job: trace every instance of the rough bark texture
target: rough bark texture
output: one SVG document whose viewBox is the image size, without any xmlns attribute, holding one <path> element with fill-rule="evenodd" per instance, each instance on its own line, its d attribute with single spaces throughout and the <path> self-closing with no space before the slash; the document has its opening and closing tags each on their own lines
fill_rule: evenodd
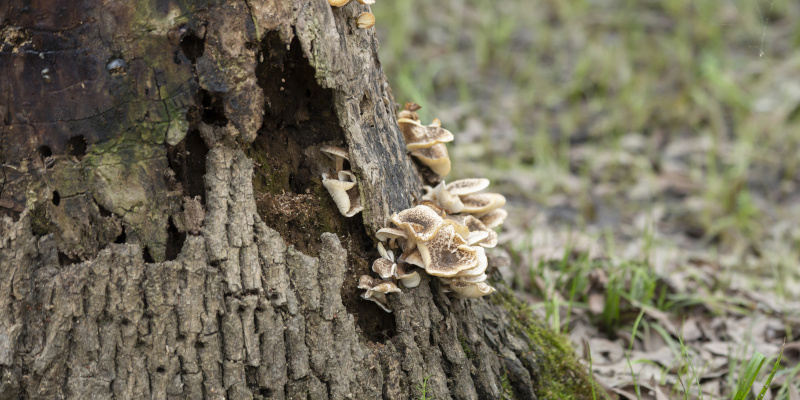
<svg viewBox="0 0 800 400">
<path fill-rule="evenodd" d="M 88 0 L 30 2 L 11 0 L 0 7 L 0 94 L 2 174 L 0 178 L 0 399 L 53 398 L 407 399 L 419 395 L 417 387 L 428 376 L 428 389 L 437 399 L 543 398 L 588 396 L 586 380 L 560 339 L 544 335 L 506 292 L 493 300 L 451 300 L 427 276 L 419 287 L 391 296 L 392 315 L 358 298 L 355 282 L 377 255 L 370 233 L 383 226 L 391 213 L 409 207 L 421 184 L 419 172 L 407 156 L 395 121 L 394 102 L 377 58 L 377 43 L 373 31 L 355 29 L 355 16 L 369 8 L 356 2 L 334 10 L 323 0 L 172 1 L 144 0 L 100 5 Z M 318 178 L 327 165 L 318 148 L 326 143 L 348 147 L 366 211 L 349 220 L 340 215 Z"/>
</svg>

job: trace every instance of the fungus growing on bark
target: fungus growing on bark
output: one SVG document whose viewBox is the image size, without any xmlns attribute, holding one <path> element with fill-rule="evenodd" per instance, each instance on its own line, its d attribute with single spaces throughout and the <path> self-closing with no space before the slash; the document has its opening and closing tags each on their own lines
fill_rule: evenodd
<svg viewBox="0 0 800 400">
<path fill-rule="evenodd" d="M 502 209 L 497 209 L 479 217 L 480 221 L 484 223 L 487 228 L 492 229 L 499 226 L 504 222 L 508 215 L 506 211 Z"/>
<path fill-rule="evenodd" d="M 397 264 L 397 268 L 394 274 L 397 279 L 401 281 L 403 285 L 407 288 L 413 288 L 418 286 L 421 280 L 421 277 L 417 271 L 411 267 L 406 263 Z"/>
<path fill-rule="evenodd" d="M 402 291 L 393 282 L 376 279 L 374 279 L 367 275 L 362 275 L 359 280 L 358 288 L 367 290 L 361 297 L 374 302 L 380 306 L 385 312 L 393 312 L 388 306 L 388 302 L 386 298 L 386 294 L 391 293 L 397 293 Z"/>
<path fill-rule="evenodd" d="M 437 232 L 444 224 L 444 220 L 431 208 L 424 206 L 417 206 L 392 215 L 391 221 L 406 232 L 408 239 L 418 242 L 425 242 L 431 240 Z"/>
<path fill-rule="evenodd" d="M 452 133 L 441 127 L 441 122 L 437 118 L 428 126 L 420 124 L 419 117 L 415 111 L 420 107 L 413 103 L 406 103 L 406 108 L 398 113 L 398 125 L 404 136 L 407 150 L 424 165 L 428 166 L 437 175 L 444 176 L 450 173 L 451 164 L 445 143 L 453 141 L 454 137 Z"/>
<path fill-rule="evenodd" d="M 332 146 L 324 146 L 319 150 L 335 163 L 335 170 L 334 174 L 322 173 L 322 182 L 324 187 L 329 191 L 341 214 L 347 217 L 351 217 L 363 210 L 357 184 L 357 179 L 351 170 L 344 170 L 344 161 L 349 159 L 347 152 L 343 149 Z"/>
<path fill-rule="evenodd" d="M 341 7 L 349 3 L 350 0 L 328 0 L 330 5 L 336 7 Z"/>
<path fill-rule="evenodd" d="M 372 13 L 366 12 L 362 12 L 357 18 L 357 25 L 359 29 L 368 29 L 374 26 L 375 21 L 375 17 Z"/>
</svg>

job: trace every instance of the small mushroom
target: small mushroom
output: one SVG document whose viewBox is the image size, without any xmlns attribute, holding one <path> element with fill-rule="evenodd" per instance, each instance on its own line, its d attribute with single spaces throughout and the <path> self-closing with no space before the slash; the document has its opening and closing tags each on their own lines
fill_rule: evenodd
<svg viewBox="0 0 800 400">
<path fill-rule="evenodd" d="M 485 272 L 488 267 L 488 259 L 486 256 L 484 248 L 477 246 L 472 248 L 476 251 L 475 252 L 477 260 L 477 264 L 472 268 L 464 270 L 453 276 L 455 277 L 467 277 L 478 276 L 485 273 Z"/>
<path fill-rule="evenodd" d="M 483 178 L 473 178 L 469 179 L 463 179 L 451 182 L 443 188 L 452 195 L 459 196 L 478 192 L 485 189 L 490 185 L 490 180 Z"/>
<path fill-rule="evenodd" d="M 424 126 L 418 121 L 408 118 L 398 118 L 398 124 L 406 142 L 406 146 L 407 150 L 413 150 L 421 148 L 427 148 L 439 143 L 453 142 L 454 138 L 453 134 L 447 130 L 435 125 Z"/>
<path fill-rule="evenodd" d="M 397 293 L 402 291 L 393 282 L 374 279 L 366 275 L 362 275 L 359 280 L 358 288 L 367 290 L 361 297 L 374 302 L 380 306 L 385 312 L 392 312 L 390 308 L 388 308 L 388 302 L 385 295 L 389 293 Z"/>
<path fill-rule="evenodd" d="M 464 204 L 464 208 L 461 212 L 473 214 L 479 217 L 497 209 L 505 205 L 506 201 L 505 197 L 496 193 L 473 193 L 464 196 L 460 196 L 460 200 Z"/>
<path fill-rule="evenodd" d="M 335 161 L 336 171 L 337 173 L 343 170 L 344 161 L 347 160 L 349 161 L 349 156 L 346 150 L 338 147 L 326 145 L 321 147 L 320 150 L 322 152 L 331 159 Z"/>
<path fill-rule="evenodd" d="M 359 0 L 357 1 L 361 4 L 370 5 L 375 3 L 375 0 Z"/>
<path fill-rule="evenodd" d="M 419 242 L 431 240 L 437 232 L 444 224 L 444 220 L 430 208 L 425 206 L 420 205 L 400 212 L 392 215 L 391 220 L 397 226 L 405 231 L 410 239 L 416 242 Z"/>
<path fill-rule="evenodd" d="M 441 181 L 436 187 L 425 186 L 424 189 L 426 193 L 423 197 L 423 201 L 431 201 L 440 206 L 447 211 L 451 213 L 457 213 L 463 210 L 464 206 L 460 199 L 457 195 L 454 195 L 445 189 L 445 182 Z"/>
<path fill-rule="evenodd" d="M 468 214 L 461 214 L 457 215 L 448 215 L 447 219 L 460 223 L 467 227 L 470 233 L 468 237 L 465 237 L 470 245 L 478 244 L 483 247 L 492 248 L 496 246 L 498 237 L 495 231 L 486 227 L 478 218 Z M 482 238 L 480 232 L 486 233 Z"/>
<path fill-rule="evenodd" d="M 357 25 L 359 29 L 368 29 L 374 26 L 375 21 L 375 17 L 372 13 L 368 12 L 362 12 L 357 18 Z"/>
<path fill-rule="evenodd" d="M 420 253 L 416 248 L 412 251 L 405 257 L 403 259 L 404 262 L 413 265 L 423 268 L 425 268 L 425 264 Z"/>
<path fill-rule="evenodd" d="M 336 7 L 341 7 L 349 3 L 350 0 L 328 0 L 330 5 Z"/>
<path fill-rule="evenodd" d="M 351 217 L 357 213 L 363 210 L 358 190 L 356 186 L 355 177 L 350 171 L 340 171 L 336 179 L 331 178 L 327 173 L 322 173 L 323 185 L 330 193 L 341 214 L 347 217 Z"/>
<path fill-rule="evenodd" d="M 497 209 L 485 214 L 479 218 L 484 224 L 487 228 L 492 229 L 501 225 L 507 217 L 508 215 L 507 211 L 501 209 Z"/>
<path fill-rule="evenodd" d="M 427 166 L 435 173 L 440 176 L 446 176 L 451 171 L 451 162 L 446 147 L 443 143 L 437 143 L 432 146 L 427 148 L 422 148 L 411 150 L 411 155 L 417 158 L 422 164 Z"/>
<path fill-rule="evenodd" d="M 456 281 L 449 285 L 452 291 L 456 293 L 458 298 L 478 298 L 492 293 L 496 290 L 485 282 L 473 283 L 460 281 Z"/>
<path fill-rule="evenodd" d="M 406 288 L 413 288 L 418 286 L 421 280 L 421 277 L 417 271 L 412 269 L 409 264 L 402 263 L 397 265 L 395 276 Z"/>
<path fill-rule="evenodd" d="M 375 272 L 383 279 L 390 279 L 395 273 L 397 268 L 397 264 L 385 258 L 378 258 L 373 262 L 372 269 Z"/>
</svg>

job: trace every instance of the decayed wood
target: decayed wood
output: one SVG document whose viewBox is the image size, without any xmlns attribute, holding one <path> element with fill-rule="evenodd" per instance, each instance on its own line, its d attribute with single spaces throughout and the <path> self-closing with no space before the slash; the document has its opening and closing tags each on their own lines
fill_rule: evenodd
<svg viewBox="0 0 800 400">
<path fill-rule="evenodd" d="M 452 300 L 427 276 L 418 287 L 390 297 L 392 315 L 360 300 L 354 282 L 377 254 L 368 233 L 384 226 L 390 214 L 410 206 L 421 185 L 418 170 L 405 153 L 394 115 L 394 100 L 381 70 L 374 31 L 355 29 L 355 16 L 369 8 L 356 2 L 334 10 L 324 0 L 166 1 L 114 2 L 101 6 L 86 2 L 41 1 L 34 9 L 21 0 L 12 0 L 0 10 L 0 112 L 2 118 L 0 191 L 0 399 L 63 398 L 406 399 L 419 394 L 416 388 L 425 378 L 437 399 L 493 399 L 511 391 L 518 398 L 535 398 L 534 385 L 543 368 L 534 342 L 512 326 L 508 311 L 485 300 Z M 318 147 L 327 144 L 347 146 L 365 207 L 363 216 L 344 220 L 321 188 L 319 177 L 325 166 Z"/>
</svg>

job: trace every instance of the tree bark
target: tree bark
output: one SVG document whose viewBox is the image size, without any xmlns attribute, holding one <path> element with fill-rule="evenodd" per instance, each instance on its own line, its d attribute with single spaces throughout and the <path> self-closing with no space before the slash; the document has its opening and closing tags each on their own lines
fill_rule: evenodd
<svg viewBox="0 0 800 400">
<path fill-rule="evenodd" d="M 561 398 L 558 389 L 576 399 L 591 396 L 585 375 L 563 339 L 546 332 L 503 287 L 489 300 L 455 300 L 442 293 L 436 281 L 424 276 L 421 286 L 389 296 L 392 315 L 359 298 L 356 282 L 378 255 L 372 235 L 394 212 L 410 207 L 422 184 L 419 170 L 406 155 L 395 117 L 395 103 L 378 60 L 375 32 L 356 28 L 355 17 L 369 8 L 356 2 L 333 10 L 324 0 L 149 0 L 96 3 L 92 1 L 10 0 L 0 7 L 0 109 L 2 116 L 0 201 L 0 399 L 51 398 L 409 399 L 417 397 L 423 380 L 437 399 Z M 324 160 L 318 149 L 327 143 L 347 147 L 365 210 L 354 218 L 342 218 L 320 181 Z"/>
</svg>

